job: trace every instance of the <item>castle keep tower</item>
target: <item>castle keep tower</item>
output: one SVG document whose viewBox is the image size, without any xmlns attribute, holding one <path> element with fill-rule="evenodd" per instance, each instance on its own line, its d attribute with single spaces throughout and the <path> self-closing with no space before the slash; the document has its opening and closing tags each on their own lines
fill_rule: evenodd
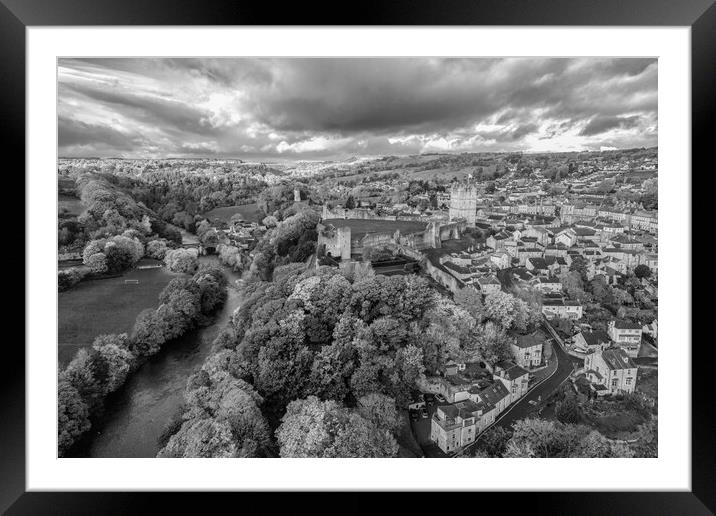
<svg viewBox="0 0 716 516">
<path fill-rule="evenodd" d="M 450 223 L 456 219 L 460 218 L 465 220 L 469 226 L 474 226 L 476 221 L 477 199 L 477 187 L 473 184 L 468 183 L 453 185 L 450 192 L 449 217 Z"/>
</svg>

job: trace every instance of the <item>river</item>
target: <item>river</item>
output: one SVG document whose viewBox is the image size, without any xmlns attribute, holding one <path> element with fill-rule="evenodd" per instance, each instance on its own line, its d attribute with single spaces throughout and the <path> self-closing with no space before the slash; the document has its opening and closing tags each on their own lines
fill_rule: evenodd
<svg viewBox="0 0 716 516">
<path fill-rule="evenodd" d="M 219 331 L 227 324 L 232 313 L 240 305 L 241 297 L 236 287 L 236 281 L 240 276 L 226 267 L 222 267 L 228 279 L 228 296 L 225 304 L 217 315 L 213 324 L 190 332 L 178 339 L 166 344 L 164 348 L 130 376 L 122 388 L 107 399 L 105 414 L 89 432 L 91 436 L 83 450 L 79 452 L 80 456 L 113 458 L 128 457 L 155 457 L 159 449 L 158 439 L 167 425 L 179 411 L 183 401 L 183 394 L 188 377 L 202 365 L 210 352 L 212 343 Z M 202 256 L 199 262 L 219 264 L 216 256 Z"/>
</svg>

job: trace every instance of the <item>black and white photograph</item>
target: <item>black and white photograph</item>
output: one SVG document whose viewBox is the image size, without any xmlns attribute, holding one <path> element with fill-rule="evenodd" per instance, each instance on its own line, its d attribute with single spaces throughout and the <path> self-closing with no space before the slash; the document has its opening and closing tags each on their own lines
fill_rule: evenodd
<svg viewBox="0 0 716 516">
<path fill-rule="evenodd" d="M 659 59 L 647 57 L 316 57 L 61 57 L 57 59 L 57 348 L 57 391 L 57 458 L 658 458 L 658 307 Z"/>
</svg>

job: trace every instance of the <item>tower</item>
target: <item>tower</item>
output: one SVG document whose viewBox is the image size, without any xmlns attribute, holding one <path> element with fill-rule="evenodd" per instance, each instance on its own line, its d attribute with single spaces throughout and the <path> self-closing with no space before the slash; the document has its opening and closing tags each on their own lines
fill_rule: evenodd
<svg viewBox="0 0 716 516">
<path fill-rule="evenodd" d="M 450 192 L 449 219 L 452 223 L 456 218 L 464 219 L 469 226 L 474 226 L 476 221 L 477 201 L 477 186 L 471 183 L 453 185 Z"/>
</svg>

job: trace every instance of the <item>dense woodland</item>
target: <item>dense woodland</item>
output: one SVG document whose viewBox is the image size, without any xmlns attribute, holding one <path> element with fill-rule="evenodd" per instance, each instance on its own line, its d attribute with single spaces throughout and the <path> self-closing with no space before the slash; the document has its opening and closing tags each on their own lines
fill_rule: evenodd
<svg viewBox="0 0 716 516">
<path fill-rule="evenodd" d="M 277 454 L 294 457 L 368 456 L 394 456 L 397 452 L 396 436 L 400 428 L 398 409 L 405 405 L 421 376 L 435 374 L 448 359 L 492 361 L 510 356 L 508 330 L 527 330 L 537 322 L 537 314 L 528 304 L 505 293 L 494 294 L 478 305 L 466 297 L 454 302 L 438 294 L 424 279 L 416 276 L 353 276 L 329 267 L 307 268 L 302 262 L 276 267 L 272 281 L 253 280 L 245 286 L 247 299 L 214 344 L 214 353 L 188 384 L 185 397 L 187 406 L 183 419 L 159 456 L 260 456 Z M 207 442 L 201 435 L 209 427 L 213 438 Z M 227 400 L 242 400 L 239 406 Z"/>
</svg>

